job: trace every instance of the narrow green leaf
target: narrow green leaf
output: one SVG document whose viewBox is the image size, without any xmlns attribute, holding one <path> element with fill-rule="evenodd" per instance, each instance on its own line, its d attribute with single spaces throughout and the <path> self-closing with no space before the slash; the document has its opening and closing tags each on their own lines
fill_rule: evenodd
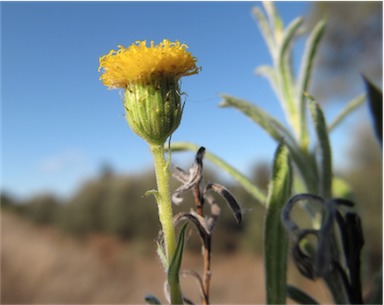
<svg viewBox="0 0 384 305">
<path fill-rule="evenodd" d="M 273 175 L 268 199 L 264 235 L 264 248 L 267 304 L 285 304 L 286 296 L 286 283 L 288 244 L 288 236 L 281 222 L 281 212 L 283 207 L 291 195 L 292 183 L 292 171 L 288 147 L 281 143 L 278 147 L 275 155 L 273 169 Z"/>
<path fill-rule="evenodd" d="M 149 190 L 144 193 L 144 196 L 147 197 L 148 197 L 152 195 L 155 197 L 157 202 L 159 202 L 159 194 L 158 190 L 156 190 L 152 189 L 154 190 Z"/>
<path fill-rule="evenodd" d="M 327 199 L 331 198 L 332 192 L 332 180 L 333 176 L 332 169 L 332 159 L 331 148 L 328 135 L 328 130 L 323 112 L 319 104 L 314 101 L 312 97 L 308 97 L 310 98 L 310 108 L 317 136 L 320 149 L 320 162 L 321 162 L 319 171 L 320 175 L 320 195 Z"/>
<path fill-rule="evenodd" d="M 296 36 L 298 30 L 303 23 L 303 19 L 302 17 L 298 17 L 292 21 L 287 27 L 284 32 L 279 52 L 279 60 L 282 61 L 282 60 L 286 55 L 289 50 L 293 40 Z"/>
<path fill-rule="evenodd" d="M 275 140 L 279 143 L 283 138 L 287 146 L 289 147 L 292 159 L 298 167 L 304 182 L 307 185 L 308 191 L 312 191 L 316 188 L 315 183 L 317 182 L 316 175 L 316 170 L 312 168 L 312 164 L 310 164 L 310 160 L 307 160 L 305 155 L 301 153 L 296 141 L 291 134 L 282 124 L 260 108 L 246 101 L 229 96 L 223 95 L 224 101 L 219 105 L 223 107 L 233 107 L 242 112 L 255 122 L 262 128 Z"/>
<path fill-rule="evenodd" d="M 382 144 L 382 136 L 383 104 L 382 90 L 381 90 L 371 82 L 368 79 L 364 78 L 365 83 L 367 88 L 369 103 L 372 116 L 374 123 L 374 128 L 377 136 L 381 144 Z"/>
<path fill-rule="evenodd" d="M 259 75 L 261 75 L 270 80 L 274 77 L 274 68 L 272 66 L 266 65 L 262 65 L 258 67 L 257 67 L 254 72 Z"/>
<path fill-rule="evenodd" d="M 300 133 L 300 141 L 304 147 L 307 147 L 309 143 L 307 127 L 306 120 L 306 99 L 304 93 L 308 91 L 310 81 L 312 77 L 312 73 L 316 55 L 319 48 L 320 43 L 326 28 L 326 24 L 325 20 L 321 20 L 316 26 L 307 39 L 304 53 L 301 64 L 298 81 L 297 100 L 299 101 Z"/>
<path fill-rule="evenodd" d="M 183 225 L 180 231 L 178 240 L 175 252 L 170 264 L 168 271 L 168 282 L 170 289 L 171 304 L 183 304 L 183 299 L 180 286 L 179 277 L 179 273 L 181 265 L 184 246 L 184 236 L 186 228 L 188 223 Z"/>
<path fill-rule="evenodd" d="M 275 70 L 272 66 L 265 65 L 261 65 L 263 66 L 260 66 L 255 69 L 255 73 L 264 77 L 270 82 L 270 84 L 275 92 L 278 92 L 279 87 L 278 78 L 276 75 Z"/>
<path fill-rule="evenodd" d="M 285 29 L 283 38 L 280 46 L 279 53 L 277 60 L 276 67 L 278 69 L 280 78 L 280 95 L 282 95 L 282 99 L 281 101 L 284 107 L 286 113 L 287 119 L 290 123 L 297 134 L 299 133 L 298 109 L 295 100 L 295 88 L 294 79 L 292 71 L 291 48 L 292 42 L 295 37 L 297 32 L 299 28 L 303 23 L 303 19 L 299 17 L 292 21 L 289 26 Z"/>
<path fill-rule="evenodd" d="M 279 142 L 284 138 L 288 141 L 293 142 L 295 141 L 293 137 L 289 131 L 277 120 L 270 115 L 262 109 L 251 103 L 228 95 L 222 95 L 223 100 L 220 104 L 221 107 L 234 107 L 242 112 L 255 122 L 261 127 L 274 139 Z"/>
<path fill-rule="evenodd" d="M 220 158 L 214 154 L 207 151 L 205 153 L 205 157 L 215 164 L 220 167 L 228 173 L 237 181 L 243 186 L 246 191 L 250 194 L 263 205 L 265 205 L 266 197 L 264 193 L 258 188 L 245 176 L 237 170 Z M 192 143 L 182 142 L 178 142 L 176 143 L 172 143 L 171 147 L 172 151 L 183 151 L 187 150 L 196 151 L 201 147 Z"/>
<path fill-rule="evenodd" d="M 330 125 L 329 123 L 328 132 L 329 132 L 333 131 L 343 120 L 347 115 L 356 109 L 364 103 L 367 97 L 363 94 L 360 95 L 354 98 L 349 102 L 348 102 L 346 106 L 342 111 L 334 120 Z"/>
<path fill-rule="evenodd" d="M 299 76 L 299 81 L 298 90 L 297 94 L 301 101 L 300 104 L 302 104 L 305 109 L 305 98 L 304 94 L 308 89 L 312 75 L 313 68 L 316 54 L 319 48 L 320 43 L 325 31 L 326 25 L 326 20 L 321 20 L 323 21 L 318 22 L 316 26 L 311 33 L 307 39 L 304 54 L 302 59 L 300 71 Z"/>
<path fill-rule="evenodd" d="M 268 18 L 272 25 L 274 29 L 277 36 L 283 31 L 284 24 L 278 13 L 274 4 L 272 1 L 264 1 L 263 4 L 265 10 L 267 14 Z"/>
<path fill-rule="evenodd" d="M 301 290 L 293 286 L 289 285 L 287 287 L 287 294 L 289 298 L 300 304 L 320 304 L 310 296 Z"/>
<path fill-rule="evenodd" d="M 271 27 L 267 19 L 263 13 L 257 6 L 252 9 L 252 13 L 257 23 L 266 43 L 270 52 L 272 55 L 272 57 L 274 57 L 274 53 L 276 53 L 276 45 L 273 32 L 272 31 Z"/>
</svg>

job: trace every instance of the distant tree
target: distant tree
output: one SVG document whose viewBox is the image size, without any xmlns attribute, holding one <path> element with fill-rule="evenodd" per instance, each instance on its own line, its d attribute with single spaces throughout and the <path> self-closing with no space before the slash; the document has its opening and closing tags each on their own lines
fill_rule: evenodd
<svg viewBox="0 0 384 305">
<path fill-rule="evenodd" d="M 383 27 L 382 20 L 383 10 L 381 1 L 341 2 L 332 1 L 318 2 L 313 2 L 311 13 L 306 21 L 309 28 L 313 27 L 322 17 L 328 17 L 327 27 L 318 56 L 317 68 L 317 72 L 314 78 L 312 91 L 317 100 L 322 101 L 327 99 L 336 97 L 343 98 L 349 98 L 353 95 L 357 94 L 364 89 L 362 80 L 360 76 L 362 74 L 378 84 L 382 84 L 382 60 L 383 48 L 382 31 Z"/>
<path fill-rule="evenodd" d="M 382 154 L 380 146 L 374 136 L 371 127 L 367 123 L 363 126 L 354 131 L 354 138 L 347 152 L 346 156 L 350 162 L 350 167 L 343 175 L 350 185 L 354 195 L 357 209 L 362 217 L 362 222 L 365 239 L 365 244 L 364 248 L 366 261 L 365 265 L 367 272 L 375 272 L 381 268 L 382 260 L 382 228 L 383 223 L 382 214 L 383 183 L 382 160 Z"/>
<path fill-rule="evenodd" d="M 5 192 L 1 192 L 0 197 L 0 207 L 3 208 L 13 208 L 15 204 L 15 201 L 13 197 L 9 194 Z"/>
<path fill-rule="evenodd" d="M 22 209 L 23 212 L 29 219 L 38 224 L 52 224 L 56 222 L 57 214 L 61 207 L 57 198 L 51 194 L 41 194 L 36 196 L 35 196 L 19 205 Z"/>
</svg>

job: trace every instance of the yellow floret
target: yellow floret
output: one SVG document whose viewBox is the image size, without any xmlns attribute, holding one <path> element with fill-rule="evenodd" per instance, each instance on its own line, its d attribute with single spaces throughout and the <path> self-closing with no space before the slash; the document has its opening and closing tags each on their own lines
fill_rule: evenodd
<svg viewBox="0 0 384 305">
<path fill-rule="evenodd" d="M 186 50 L 189 47 L 185 44 L 181 44 L 179 41 L 172 42 L 166 39 L 156 46 L 152 40 L 148 48 L 145 41 L 139 41 L 127 48 L 120 45 L 118 51 L 112 50 L 107 55 L 100 57 L 99 72 L 101 69 L 103 73 L 100 78 L 104 84 L 110 88 L 125 88 L 132 83 L 144 83 L 154 78 L 170 77 L 178 79 L 183 76 L 186 76 L 198 73 L 199 69 L 196 65 L 197 60 L 191 53 Z"/>
</svg>

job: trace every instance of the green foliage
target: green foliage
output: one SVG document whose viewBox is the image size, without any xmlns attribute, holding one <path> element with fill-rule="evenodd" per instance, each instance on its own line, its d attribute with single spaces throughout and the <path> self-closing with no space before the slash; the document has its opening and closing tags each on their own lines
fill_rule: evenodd
<svg viewBox="0 0 384 305">
<path fill-rule="evenodd" d="M 102 232 L 103 226 L 103 216 L 101 208 L 106 196 L 106 187 L 96 182 L 91 182 L 86 185 L 74 196 L 63 210 L 61 221 L 63 228 L 71 232 L 79 234 L 84 234 L 93 231 L 97 231 Z"/>
<path fill-rule="evenodd" d="M 53 196 L 48 194 L 36 196 L 28 200 L 24 204 L 20 204 L 9 197 L 5 201 L 5 207 L 24 216 L 29 219 L 33 222 L 37 224 L 44 225 L 52 224 L 57 221 L 57 217 L 61 207 L 59 201 Z M 3 197 L 2 195 L 2 207 L 3 205 Z"/>
<path fill-rule="evenodd" d="M 274 160 L 273 167 L 273 173 L 270 192 L 268 197 L 267 208 L 265 223 L 264 242 L 264 251 L 266 284 L 267 304 L 284 304 L 286 296 L 287 263 L 288 251 L 288 235 L 283 226 L 280 220 L 283 207 L 290 197 L 292 190 L 292 171 L 288 148 L 282 142 L 277 149 Z"/>
<path fill-rule="evenodd" d="M 332 182 L 333 178 L 332 165 L 332 157 L 331 146 L 329 140 L 328 131 L 324 115 L 320 105 L 311 100 L 310 104 L 310 108 L 315 128 L 320 150 L 319 151 L 320 164 L 319 169 L 319 184 L 320 184 L 318 193 L 327 198 L 331 198 L 332 192 Z"/>
<path fill-rule="evenodd" d="M 346 116 L 357 108 L 361 106 L 366 101 L 366 97 L 365 94 L 362 94 L 358 96 L 349 101 L 343 110 L 333 121 L 328 127 L 328 131 L 331 132 L 343 121 Z"/>
<path fill-rule="evenodd" d="M 141 243 L 141 241 L 153 241 L 158 235 L 160 226 L 157 215 L 157 208 L 154 197 L 143 196 L 147 190 L 153 188 L 155 184 L 155 178 L 153 172 L 149 172 L 133 176 L 120 176 L 109 172 L 80 186 L 73 196 L 65 200 L 59 200 L 52 195 L 38 196 L 25 201 L 20 201 L 5 193 L 1 193 L 1 207 L 18 214 L 40 225 L 54 225 L 66 232 L 76 237 L 80 237 L 95 233 L 105 233 Z M 261 235 L 261 227 L 259 233 L 246 229 L 253 224 L 252 219 L 253 213 L 247 216 L 243 225 L 239 227 L 233 220 L 231 209 L 223 209 L 215 229 L 215 241 L 213 245 L 214 251 L 226 252 L 233 251 L 244 245 L 249 244 L 245 239 L 254 238 L 255 234 Z M 188 240 L 187 250 L 200 254 L 201 248 L 200 240 L 195 236 L 191 236 Z M 175 213 L 194 207 L 193 197 L 185 198 L 183 206 L 174 208 Z M 251 198 L 243 188 L 230 186 L 238 198 Z M 211 181 L 222 181 L 219 177 L 207 167 L 206 172 L 206 180 Z M 176 181 L 171 181 L 171 189 L 176 189 L 178 185 Z M 246 205 L 250 208 L 254 206 L 249 199 L 245 199 Z M 220 196 L 214 195 L 218 201 L 223 200 Z M 243 236 L 244 231 L 250 231 L 249 235 Z M 153 246 L 150 242 L 148 248 Z M 260 251 L 260 246 L 255 250 Z M 256 216 L 262 217 L 262 213 Z"/>
<path fill-rule="evenodd" d="M 184 245 L 184 239 L 185 231 L 187 227 L 188 223 L 183 225 L 180 231 L 178 240 L 175 252 L 168 269 L 168 282 L 171 288 L 170 290 L 171 304 L 183 304 L 183 298 L 181 294 L 179 276 L 180 269 L 182 260 Z M 178 289 L 171 289 L 175 287 Z"/>
<path fill-rule="evenodd" d="M 329 133 L 350 113 L 365 102 L 365 95 L 360 95 L 352 100 L 329 127 L 322 109 L 308 93 L 316 56 L 320 43 L 325 31 L 325 20 L 320 20 L 312 31 L 307 39 L 298 77 L 294 75 L 292 60 L 292 46 L 294 39 L 298 36 L 303 19 L 298 17 L 285 27 L 272 2 L 264 3 L 265 14 L 260 8 L 255 8 L 253 12 L 264 38 L 272 58 L 272 66 L 260 66 L 256 71 L 265 77 L 271 84 L 285 113 L 290 128 L 287 128 L 271 115 L 252 103 L 227 95 L 223 95 L 222 107 L 232 107 L 240 111 L 262 128 L 278 143 L 284 139 L 286 154 L 291 156 L 292 162 L 300 175 L 301 181 L 296 180 L 294 185 L 302 192 L 320 195 L 328 199 L 333 198 L 333 187 L 343 186 L 343 190 L 336 189 L 337 194 L 350 194 L 350 189 L 347 184 L 339 178 L 334 181 L 334 171 L 332 165 L 332 153 Z M 289 191 L 284 193 L 283 189 L 276 188 L 277 181 L 276 170 L 279 158 L 276 158 L 272 180 L 272 192 L 268 199 L 281 205 L 278 212 L 267 203 L 267 208 L 265 225 L 264 246 L 265 262 L 267 278 L 266 287 L 267 300 L 269 304 L 285 302 L 285 272 L 287 249 L 287 244 L 285 234 L 280 222 L 280 214 L 282 206 L 286 203 L 291 193 L 292 178 L 289 179 Z M 346 284 L 339 271 L 334 270 L 323 277 L 337 303 L 343 303 L 347 301 L 347 297 L 342 291 Z M 312 207 L 308 206 L 307 211 L 311 217 L 311 225 L 315 227 L 321 224 L 320 217 L 316 217 Z M 231 168 L 228 173 L 238 176 L 242 175 L 226 163 L 215 163 L 224 169 Z M 245 188 L 250 190 L 250 180 L 234 178 Z M 194 149 L 194 145 L 186 143 L 176 145 L 178 149 Z M 307 118 L 311 114 L 313 126 L 308 125 Z M 310 137 L 310 129 L 314 129 L 315 137 Z M 259 196 L 249 191 L 256 199 L 260 200 Z M 332 239 L 329 243 L 337 244 L 337 241 Z M 280 244 L 281 250 L 277 250 Z"/>
<path fill-rule="evenodd" d="M 158 221 L 156 215 L 156 206 L 153 202 L 153 198 L 143 198 L 145 191 L 153 186 L 154 178 L 147 173 L 140 177 L 122 177 L 111 175 L 88 183 L 81 188 L 78 192 L 63 208 L 60 223 L 63 229 L 76 234 L 83 234 L 93 232 L 103 232 L 113 234 L 126 239 L 131 239 L 140 236 L 144 239 L 153 238 L 158 233 Z"/>
<path fill-rule="evenodd" d="M 144 198 L 144 192 L 155 185 L 154 176 L 150 173 L 145 173 L 139 176 L 119 176 L 112 174 L 104 175 L 81 186 L 76 194 L 67 200 L 58 201 L 51 195 L 38 196 L 23 202 L 20 202 L 2 194 L 2 207 L 22 215 L 38 224 L 55 224 L 65 231 L 76 236 L 80 236 L 96 232 L 112 234 L 125 239 L 137 239 L 152 240 L 158 235 L 158 220 L 156 214 L 156 207 L 153 198 Z"/>
<path fill-rule="evenodd" d="M 310 13 L 306 17 L 306 26 L 312 29 L 317 22 L 327 16 L 327 27 L 317 59 L 318 65 L 316 69 L 316 73 L 312 88 L 312 94 L 315 95 L 317 100 L 326 101 L 332 99 L 333 104 L 336 96 L 341 100 L 347 97 L 357 88 L 361 87 L 361 79 L 359 74 L 362 73 L 379 84 L 382 83 L 382 57 L 383 33 L 382 29 L 383 11 L 383 5 L 381 1 L 358 1 L 350 2 L 347 7 L 345 3 L 338 1 L 317 1 L 311 3 Z"/>
</svg>

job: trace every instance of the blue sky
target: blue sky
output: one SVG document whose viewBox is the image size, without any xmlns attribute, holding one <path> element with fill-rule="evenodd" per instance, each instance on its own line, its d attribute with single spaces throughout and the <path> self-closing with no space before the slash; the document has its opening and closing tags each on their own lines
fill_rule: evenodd
<svg viewBox="0 0 384 305">
<path fill-rule="evenodd" d="M 220 94 L 225 93 L 249 100 L 262 107 L 279 119 L 283 120 L 283 114 L 267 81 L 254 74 L 254 68 L 260 65 L 269 64 L 271 60 L 251 12 L 253 6 L 262 6 L 257 2 L 6 2 L 1 2 L 2 166 L 2 189 L 20 197 L 24 197 L 47 191 L 53 192 L 58 195 L 69 196 L 86 180 L 99 173 L 102 166 L 106 163 L 119 173 L 137 173 L 152 166 L 152 160 L 146 143 L 132 132 L 125 121 L 123 109 L 118 90 L 108 90 L 99 82 L 98 58 L 121 44 L 127 46 L 138 40 L 153 40 L 157 43 L 166 38 L 186 43 L 202 68 L 201 74 L 182 79 L 182 90 L 188 94 L 182 124 L 173 136 L 173 141 L 188 141 L 202 145 L 246 173 L 257 162 L 271 160 L 276 145 L 261 129 L 235 110 L 219 108 Z M 277 7 L 285 23 L 309 12 L 310 2 L 278 2 Z M 193 156 L 189 154 L 175 155 L 175 162 L 192 161 Z"/>
</svg>

